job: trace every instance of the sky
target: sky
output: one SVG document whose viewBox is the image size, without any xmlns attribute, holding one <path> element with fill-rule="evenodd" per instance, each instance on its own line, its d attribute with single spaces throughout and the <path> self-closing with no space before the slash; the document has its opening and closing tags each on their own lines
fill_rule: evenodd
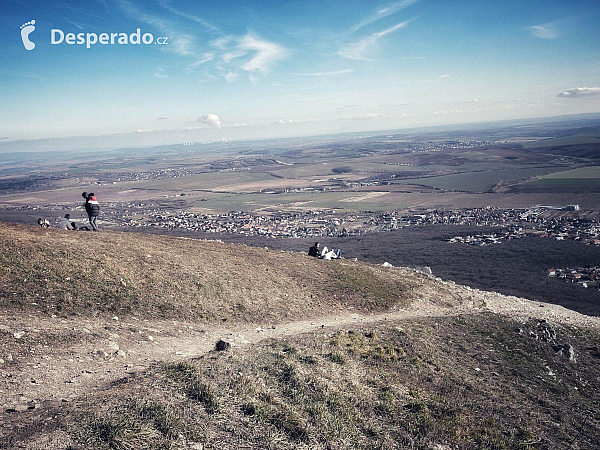
<svg viewBox="0 0 600 450">
<path fill-rule="evenodd" d="M 157 0 L 21 1 L 3 0 L 0 28 L 0 152 L 157 145 L 173 143 L 281 137 L 409 128 L 423 126 L 600 112 L 600 2 L 596 0 L 502 0 L 303 1 L 229 1 Z M 76 33 L 90 34 L 135 33 L 139 27 L 141 35 L 152 33 L 152 44 L 117 44 L 101 44 L 51 43 L 51 37 Z"/>
</svg>

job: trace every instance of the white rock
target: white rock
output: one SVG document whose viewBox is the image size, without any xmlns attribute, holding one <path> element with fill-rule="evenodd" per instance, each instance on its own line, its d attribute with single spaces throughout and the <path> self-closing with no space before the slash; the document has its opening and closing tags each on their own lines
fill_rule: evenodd
<svg viewBox="0 0 600 450">
<path fill-rule="evenodd" d="M 111 341 L 108 346 L 109 349 L 115 352 L 118 351 L 120 347 L 119 346 L 117 343 Z"/>
</svg>

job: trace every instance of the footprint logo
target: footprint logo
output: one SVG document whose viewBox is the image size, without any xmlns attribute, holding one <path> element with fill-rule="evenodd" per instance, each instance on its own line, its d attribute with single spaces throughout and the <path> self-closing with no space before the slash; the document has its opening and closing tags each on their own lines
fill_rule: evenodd
<svg viewBox="0 0 600 450">
<path fill-rule="evenodd" d="M 31 21 L 21 25 L 21 35 L 24 46 L 26 50 L 32 50 L 35 48 L 35 44 L 29 40 L 29 36 L 35 29 L 35 20 L 31 20 Z"/>
</svg>

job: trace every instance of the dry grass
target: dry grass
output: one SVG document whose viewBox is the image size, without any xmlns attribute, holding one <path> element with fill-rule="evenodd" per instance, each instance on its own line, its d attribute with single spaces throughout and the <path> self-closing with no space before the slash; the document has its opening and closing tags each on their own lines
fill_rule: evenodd
<svg viewBox="0 0 600 450">
<path fill-rule="evenodd" d="M 576 364 L 552 350 L 548 343 L 530 338 L 527 331 L 536 329 L 536 321 L 523 324 L 491 314 L 379 324 L 367 329 L 358 327 L 320 334 L 304 334 L 288 340 L 269 340 L 249 350 L 213 353 L 192 362 L 160 365 L 146 373 L 122 380 L 104 393 L 88 397 L 69 413 L 62 425 L 72 436 L 74 448 L 186 448 L 195 443 L 210 448 L 309 448 L 313 449 L 432 448 L 437 443 L 463 449 L 595 448 L 600 426 L 598 414 L 598 355 L 587 348 L 600 344 L 599 332 L 566 327 L 557 327 L 557 340 L 570 342 L 576 349 L 578 360 Z M 515 327 L 522 327 L 526 333 L 515 333 Z"/>
<path fill-rule="evenodd" d="M 409 282 L 396 273 L 376 273 L 369 265 L 349 262 L 316 260 L 300 254 L 182 238 L 107 232 L 70 232 L 0 224 L 0 301 L 2 306 L 26 310 L 36 310 L 51 314 L 74 314 L 93 315 L 99 313 L 143 316 L 156 318 L 179 317 L 206 321 L 225 320 L 269 320 L 276 321 L 304 317 L 345 307 L 367 310 L 380 310 L 409 303 Z"/>
</svg>

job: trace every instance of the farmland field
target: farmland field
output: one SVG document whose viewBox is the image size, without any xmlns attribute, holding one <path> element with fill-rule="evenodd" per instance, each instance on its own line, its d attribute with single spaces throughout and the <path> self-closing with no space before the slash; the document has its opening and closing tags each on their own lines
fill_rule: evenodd
<svg viewBox="0 0 600 450">
<path fill-rule="evenodd" d="M 502 181 L 516 180 L 545 174 L 562 169 L 556 167 L 543 167 L 539 168 L 532 168 L 514 169 L 490 171 L 477 171 L 431 177 L 402 179 L 402 183 L 413 184 L 419 184 L 433 187 L 439 189 L 478 192 L 488 192 L 498 183 Z"/>
<path fill-rule="evenodd" d="M 556 173 L 550 174 L 539 179 L 518 185 L 513 187 L 513 192 L 562 192 L 585 193 L 595 193 L 600 192 L 600 166 L 589 166 Z"/>
<path fill-rule="evenodd" d="M 533 149 L 551 147 L 570 146 L 575 145 L 592 144 L 596 144 L 600 145 L 600 133 L 596 132 L 589 133 L 582 133 L 574 135 L 551 139 L 543 139 L 525 144 L 524 147 Z"/>
</svg>

